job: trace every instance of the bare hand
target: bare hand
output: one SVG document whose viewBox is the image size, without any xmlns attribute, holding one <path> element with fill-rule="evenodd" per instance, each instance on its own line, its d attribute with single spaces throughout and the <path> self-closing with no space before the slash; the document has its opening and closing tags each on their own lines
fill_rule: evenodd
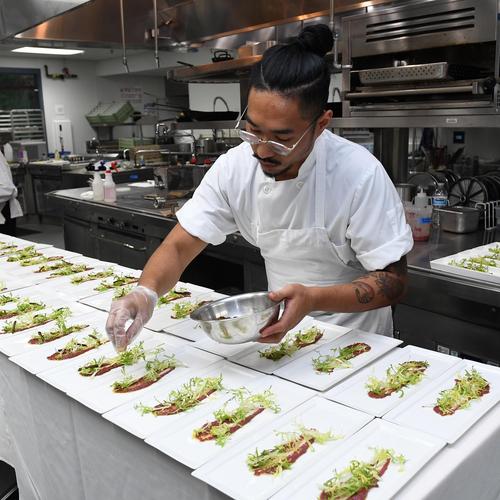
<svg viewBox="0 0 500 500">
<path fill-rule="evenodd" d="M 261 330 L 261 337 L 258 342 L 267 343 L 277 343 L 308 314 L 314 310 L 312 304 L 311 289 L 305 286 L 298 284 L 290 284 L 277 291 L 269 293 L 269 298 L 274 301 L 278 302 L 285 299 L 285 309 L 279 321 Z"/>
</svg>

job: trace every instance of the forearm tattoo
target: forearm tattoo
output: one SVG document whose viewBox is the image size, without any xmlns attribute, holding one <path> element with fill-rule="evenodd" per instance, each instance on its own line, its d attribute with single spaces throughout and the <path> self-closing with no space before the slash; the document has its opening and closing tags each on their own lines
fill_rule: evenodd
<svg viewBox="0 0 500 500">
<path fill-rule="evenodd" d="M 359 278 L 352 282 L 357 300 L 362 304 L 367 304 L 374 300 L 376 295 L 380 295 L 392 302 L 400 298 L 405 291 L 407 270 L 406 265 L 406 257 L 402 257 L 398 262 L 391 264 L 381 271 L 375 271 Z M 373 279 L 376 286 L 377 292 L 373 284 Z"/>
<path fill-rule="evenodd" d="M 355 288 L 355 292 L 358 302 L 362 304 L 367 304 L 371 302 L 375 296 L 375 291 L 371 285 L 363 281 L 353 281 L 352 285 L 353 284 Z"/>
</svg>

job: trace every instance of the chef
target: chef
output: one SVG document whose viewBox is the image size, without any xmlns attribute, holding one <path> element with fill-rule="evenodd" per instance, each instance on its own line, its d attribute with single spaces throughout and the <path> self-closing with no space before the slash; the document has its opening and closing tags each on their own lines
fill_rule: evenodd
<svg viewBox="0 0 500 500">
<path fill-rule="evenodd" d="M 14 185 L 11 170 L 4 155 L 0 152 L 0 232 L 11 236 L 15 236 L 16 223 L 15 218 L 19 217 L 23 215 L 21 207 L 17 199 L 17 189 Z"/>
<path fill-rule="evenodd" d="M 106 327 L 109 336 L 118 350 L 124 350 L 152 315 L 158 297 L 174 286 L 187 266 L 209 243 L 215 245 L 222 244 L 228 234 L 239 231 L 245 239 L 259 248 L 265 261 L 271 300 L 284 300 L 286 306 L 281 319 L 261 332 L 261 342 L 277 342 L 307 314 L 332 323 L 386 335 L 392 335 L 391 306 L 400 300 L 406 289 L 407 273 L 405 256 L 413 246 L 411 231 L 405 220 L 403 208 L 393 185 L 381 164 L 365 149 L 326 130 L 332 115 L 326 108 L 331 73 L 323 56 L 332 49 L 332 33 L 326 25 L 307 26 L 292 42 L 271 47 L 252 69 L 247 106 L 236 126 L 243 143 L 219 158 L 208 172 L 192 198 L 177 213 L 178 223 L 147 263 L 137 287 L 127 296 L 113 303 Z M 246 118 L 246 128 L 240 128 L 241 118 Z"/>
</svg>

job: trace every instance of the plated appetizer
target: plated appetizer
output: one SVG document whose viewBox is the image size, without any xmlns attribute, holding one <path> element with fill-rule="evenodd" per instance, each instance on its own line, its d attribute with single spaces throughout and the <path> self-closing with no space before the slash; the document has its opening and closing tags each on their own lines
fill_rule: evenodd
<svg viewBox="0 0 500 500">
<path fill-rule="evenodd" d="M 134 285 L 128 285 L 115 289 L 112 300 L 116 300 L 122 298 L 130 293 L 134 287 Z"/>
<path fill-rule="evenodd" d="M 17 245 L 11 244 L 9 244 L 0 249 L 0 257 L 7 257 L 16 255 L 22 252 L 26 249 L 24 248 L 34 249 L 33 245 L 29 247 L 21 248 L 20 249 Z"/>
<path fill-rule="evenodd" d="M 38 302 L 32 302 L 27 298 L 16 303 L 16 307 L 12 309 L 0 309 L 0 320 L 11 318 L 16 316 L 40 310 L 46 307 L 44 303 Z"/>
<path fill-rule="evenodd" d="M 173 305 L 172 310 L 171 319 L 182 319 L 188 316 L 194 311 L 203 305 L 208 303 L 212 301 L 189 301 L 181 303 L 177 303 Z"/>
<path fill-rule="evenodd" d="M 172 415 L 182 413 L 198 405 L 215 392 L 223 389 L 222 380 L 222 375 L 215 377 L 194 377 L 184 384 L 177 390 L 172 390 L 169 394 L 166 400 L 158 402 L 154 407 L 146 406 L 139 404 L 134 407 L 142 413 L 142 415 L 149 414 L 156 416 L 161 416 Z"/>
<path fill-rule="evenodd" d="M 62 276 L 67 276 L 80 273 L 86 271 L 93 269 L 85 264 L 73 264 L 61 268 L 51 273 L 47 278 L 48 279 L 56 278 Z"/>
<path fill-rule="evenodd" d="M 158 299 L 157 306 L 160 307 L 168 304 L 172 302 L 181 298 L 189 297 L 191 296 L 191 292 L 184 288 L 180 287 L 181 288 L 175 288 L 171 290 L 167 293 Z"/>
<path fill-rule="evenodd" d="M 339 472 L 335 471 L 333 477 L 325 482 L 321 488 L 320 500 L 364 500 L 372 488 L 378 487 L 380 480 L 391 464 L 396 464 L 402 466 L 406 461 L 405 457 L 401 455 L 395 455 L 394 451 L 389 449 L 380 449 L 376 448 L 373 457 L 369 462 L 354 460 L 350 462 L 349 466 Z"/>
<path fill-rule="evenodd" d="M 60 318 L 69 313 L 69 308 L 60 308 L 47 313 L 40 313 L 36 314 L 30 313 L 22 316 L 12 321 L 6 322 L 3 329 L 0 333 L 4 334 L 8 333 L 13 334 L 36 326 L 40 326 Z"/>
<path fill-rule="evenodd" d="M 39 345 L 48 343 L 68 335 L 82 330 L 90 326 L 86 324 L 77 324 L 69 326 L 66 324 L 66 320 L 69 315 L 69 311 L 68 308 L 65 312 L 60 314 L 56 319 L 57 327 L 53 329 L 46 332 L 40 332 L 40 331 L 33 335 L 29 341 L 30 344 Z"/>
<path fill-rule="evenodd" d="M 233 397 L 228 401 L 218 410 L 213 413 L 214 420 L 206 423 L 201 427 L 193 431 L 193 437 L 201 442 L 213 440 L 218 446 L 224 446 L 234 433 L 250 422 L 258 415 L 267 409 L 277 413 L 281 410 L 277 403 L 275 394 L 269 389 L 261 393 L 251 394 L 246 388 L 241 388 L 233 391 Z"/>
<path fill-rule="evenodd" d="M 0 257 L 3 253 L 4 252 L 14 250 L 15 250 L 19 247 L 16 247 L 18 246 L 8 242 L 0 242 Z"/>
<path fill-rule="evenodd" d="M 97 348 L 110 341 L 94 329 L 93 332 L 82 339 L 72 339 L 63 347 L 47 357 L 50 360 L 64 360 L 73 358 L 91 350 Z"/>
<path fill-rule="evenodd" d="M 488 255 L 492 258 L 498 260 L 500 260 L 500 247 L 499 245 L 495 245 L 495 247 L 490 247 L 488 250 Z"/>
<path fill-rule="evenodd" d="M 85 275 L 75 276 L 70 280 L 71 284 L 75 285 L 79 285 L 86 282 L 95 280 L 100 279 L 104 279 L 113 276 L 115 270 L 111 269 L 106 270 L 93 272 Z"/>
<path fill-rule="evenodd" d="M 7 262 L 16 262 L 21 261 L 25 259 L 29 259 L 42 256 L 43 254 L 35 249 L 34 245 L 24 248 L 11 254 L 7 259 Z"/>
<path fill-rule="evenodd" d="M 47 263 L 41 266 L 35 271 L 33 272 L 38 273 L 42 273 L 59 270 L 59 269 L 71 266 L 71 263 L 63 259 L 55 262 L 49 263 Z"/>
<path fill-rule="evenodd" d="M 126 366 L 130 366 L 136 363 L 141 359 L 145 359 L 146 353 L 144 349 L 144 343 L 140 342 L 139 344 L 115 356 L 109 357 L 101 357 L 90 361 L 78 369 L 79 374 L 86 377 L 100 376 L 114 369 Z"/>
<path fill-rule="evenodd" d="M 57 261 L 63 259 L 63 256 L 43 256 L 42 254 L 42 256 L 25 259 L 20 262 L 20 266 L 26 267 L 45 264 L 50 262 Z"/>
<path fill-rule="evenodd" d="M 397 365 L 396 367 L 390 366 L 386 371 L 386 377 L 382 380 L 371 376 L 366 384 L 368 391 L 368 396 L 372 398 L 379 399 L 387 397 L 397 392 L 401 398 L 404 394 L 404 389 L 409 386 L 419 384 L 425 375 L 425 372 L 429 365 L 428 361 L 407 361 Z"/>
<path fill-rule="evenodd" d="M 20 300 L 21 300 L 21 298 L 17 296 L 13 296 L 10 292 L 9 294 L 0 295 L 0 306 L 3 306 L 9 303 L 16 302 Z M 0 289 L 1 291 L 5 287 L 1 281 L 0 284 Z"/>
<path fill-rule="evenodd" d="M 146 371 L 144 375 L 140 377 L 136 377 L 133 375 L 125 375 L 122 379 L 115 382 L 112 385 L 113 392 L 118 393 L 126 393 L 140 390 L 150 386 L 158 381 L 172 371 L 177 367 L 183 365 L 176 359 L 175 354 L 161 359 L 157 357 L 146 362 Z"/>
<path fill-rule="evenodd" d="M 312 360 L 313 364 L 315 370 L 321 373 L 331 373 L 336 369 L 344 369 L 352 367 L 350 360 L 358 356 L 371 350 L 371 346 L 362 342 L 357 342 L 341 348 L 337 348 L 331 349 L 335 352 L 339 352 L 337 354 L 329 355 L 320 355 Z"/>
<path fill-rule="evenodd" d="M 303 331 L 301 330 L 292 337 L 285 338 L 285 340 L 276 346 L 273 346 L 259 352 L 259 356 L 276 362 L 286 356 L 292 356 L 294 353 L 303 348 L 316 343 L 322 338 L 324 331 L 314 326 L 313 326 Z"/>
<path fill-rule="evenodd" d="M 329 441 L 337 439 L 330 431 L 322 433 L 315 429 L 299 425 L 297 431 L 277 434 L 282 437 L 282 442 L 270 449 L 267 449 L 260 452 L 256 449 L 255 453 L 249 454 L 246 461 L 250 470 L 255 476 L 266 475 L 278 476 L 285 470 L 291 469 L 294 463 L 303 455 L 313 448 L 314 443 L 323 444 Z"/>
<path fill-rule="evenodd" d="M 95 291 L 102 292 L 112 289 L 124 286 L 130 284 L 138 282 L 140 279 L 133 276 L 125 275 L 115 275 L 113 281 L 102 281 L 98 286 L 94 288 Z"/>
<path fill-rule="evenodd" d="M 490 273 L 490 267 L 498 267 L 498 262 L 493 257 L 485 256 L 481 256 L 477 257 L 464 258 L 459 260 L 452 259 L 447 263 L 452 266 L 484 273 Z"/>
<path fill-rule="evenodd" d="M 490 391 L 490 386 L 488 381 L 482 377 L 476 369 L 472 368 L 470 371 L 466 370 L 464 376 L 458 376 L 455 380 L 455 385 L 450 389 L 441 391 L 433 410 L 441 416 L 446 416 L 453 415 L 456 411 L 470 407 L 472 401 L 479 399 Z"/>
</svg>

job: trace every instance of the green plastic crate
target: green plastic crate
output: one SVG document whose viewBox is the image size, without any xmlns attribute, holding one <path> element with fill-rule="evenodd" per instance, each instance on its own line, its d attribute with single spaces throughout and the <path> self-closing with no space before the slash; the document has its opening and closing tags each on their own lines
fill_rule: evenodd
<svg viewBox="0 0 500 500">
<path fill-rule="evenodd" d="M 99 117 L 102 123 L 113 125 L 123 123 L 134 114 L 134 109 L 128 101 L 124 103 L 118 102 L 111 103 L 108 108 L 99 114 Z"/>
<path fill-rule="evenodd" d="M 100 116 L 104 111 L 109 108 L 110 104 L 108 103 L 99 103 L 87 114 L 85 115 L 88 122 L 92 125 L 96 125 L 102 123 Z"/>
</svg>

